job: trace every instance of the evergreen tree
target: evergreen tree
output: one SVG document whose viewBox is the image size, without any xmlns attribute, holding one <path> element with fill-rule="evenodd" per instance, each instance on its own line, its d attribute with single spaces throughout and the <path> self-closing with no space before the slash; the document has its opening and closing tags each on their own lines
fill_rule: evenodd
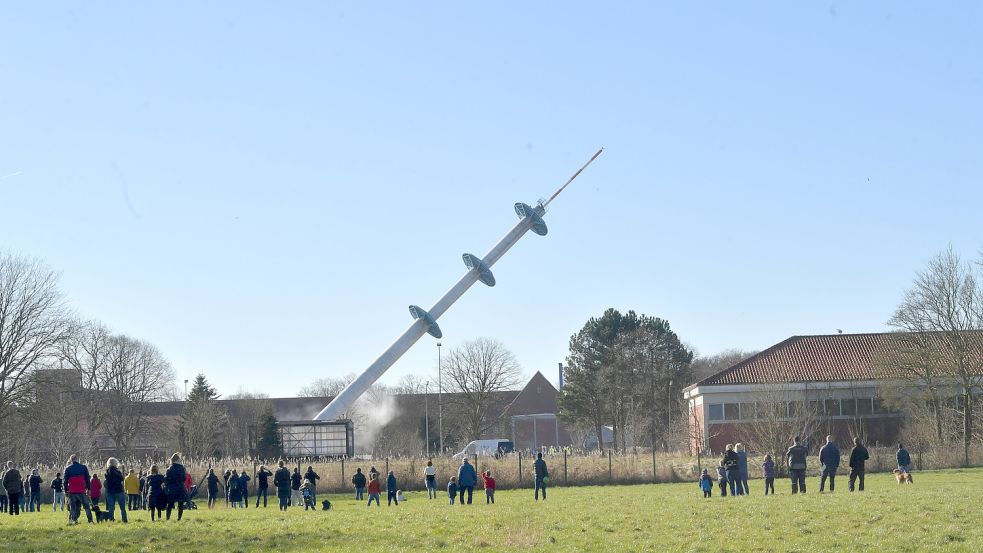
<svg viewBox="0 0 983 553">
<path fill-rule="evenodd" d="M 222 427 L 227 420 L 226 414 L 216 400 L 219 396 L 216 390 L 208 382 L 204 375 L 198 374 L 185 403 L 179 428 L 179 436 L 182 448 L 186 455 L 193 457 L 208 457 L 221 455 L 220 448 Z"/>
<path fill-rule="evenodd" d="M 259 430 L 259 435 L 256 447 L 257 453 L 261 458 L 272 459 L 283 455 L 282 441 L 278 429 L 278 421 L 272 409 L 270 407 L 263 415 Z"/>
</svg>

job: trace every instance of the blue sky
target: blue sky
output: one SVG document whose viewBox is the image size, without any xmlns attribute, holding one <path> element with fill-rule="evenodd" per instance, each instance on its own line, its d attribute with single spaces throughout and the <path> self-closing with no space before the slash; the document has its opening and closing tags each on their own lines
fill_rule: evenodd
<svg viewBox="0 0 983 553">
<path fill-rule="evenodd" d="M 496 288 L 475 287 L 440 320 L 445 348 L 478 336 L 496 337 L 513 350 L 528 374 L 541 369 L 553 380 L 572 333 L 608 306 L 665 317 L 684 340 L 704 354 L 730 348 L 762 349 L 793 334 L 880 331 L 917 269 L 948 244 L 969 257 L 983 245 L 979 213 L 983 192 L 983 45 L 980 4 L 737 2 L 680 3 L 512 2 L 478 3 L 32 2 L 5 5 L 0 17 L 0 248 L 39 257 L 62 273 L 62 286 L 78 313 L 159 345 L 183 380 L 203 371 L 224 394 L 243 389 L 288 396 L 315 378 L 361 371 L 409 325 L 408 304 L 428 307 L 464 272 L 460 253 L 484 254 L 514 223 L 512 203 L 546 197 L 601 145 L 606 152 L 550 207 L 548 237 L 527 236 L 495 266 Z M 389 371 L 385 382 L 435 369 L 436 342 L 427 336 Z"/>
</svg>

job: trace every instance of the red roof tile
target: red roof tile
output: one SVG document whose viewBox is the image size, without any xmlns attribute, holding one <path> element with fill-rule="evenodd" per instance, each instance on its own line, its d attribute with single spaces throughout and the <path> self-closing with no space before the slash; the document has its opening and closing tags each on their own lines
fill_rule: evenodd
<svg viewBox="0 0 983 553">
<path fill-rule="evenodd" d="M 899 333 L 868 333 L 864 334 L 843 334 L 804 336 L 794 336 L 699 382 L 697 386 L 713 385 L 843 381 L 852 380 L 871 380 L 902 377 L 901 370 L 880 365 L 877 360 L 882 353 L 896 348 L 894 340 L 903 335 Z M 933 339 L 938 338 L 938 344 L 942 346 L 941 333 L 928 333 Z M 983 345 L 983 332 L 975 331 L 977 336 Z"/>
</svg>

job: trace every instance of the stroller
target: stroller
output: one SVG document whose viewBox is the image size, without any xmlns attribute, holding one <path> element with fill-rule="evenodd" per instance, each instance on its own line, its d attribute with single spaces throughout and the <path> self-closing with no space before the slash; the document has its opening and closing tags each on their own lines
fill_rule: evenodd
<svg viewBox="0 0 983 553">
<path fill-rule="evenodd" d="M 187 494 L 185 502 L 185 509 L 196 510 L 197 506 L 194 499 L 197 495 L 198 491 L 198 485 L 193 485 L 189 493 Z"/>
</svg>

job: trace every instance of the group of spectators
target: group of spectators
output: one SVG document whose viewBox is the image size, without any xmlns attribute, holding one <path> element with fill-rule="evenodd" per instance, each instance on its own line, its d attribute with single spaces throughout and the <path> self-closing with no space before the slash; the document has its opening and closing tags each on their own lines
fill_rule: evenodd
<svg viewBox="0 0 983 553">
<path fill-rule="evenodd" d="M 721 496 L 726 497 L 729 489 L 731 496 L 749 495 L 748 478 L 748 458 L 742 443 L 727 445 L 717 468 L 717 481 Z M 786 452 L 785 458 L 791 483 L 791 494 L 806 493 L 806 473 L 809 450 L 797 436 Z M 841 460 L 841 452 L 831 436 L 827 436 L 825 445 L 820 449 L 818 457 L 821 467 L 819 493 L 824 493 L 827 479 L 829 483 L 829 491 L 833 492 L 835 488 L 835 480 Z M 849 456 L 849 491 L 863 491 L 866 468 L 865 463 L 871 457 L 859 438 L 855 438 Z M 764 495 L 774 494 L 775 463 L 770 454 L 765 456 L 762 465 L 762 471 L 765 482 Z M 902 444 L 898 444 L 896 456 L 899 471 L 905 474 L 910 474 L 911 456 Z M 707 469 L 703 469 L 699 483 L 705 497 L 711 497 L 714 485 L 714 480 Z"/>
<path fill-rule="evenodd" d="M 294 468 L 293 473 L 285 466 L 285 462 L 281 460 L 275 472 L 268 471 L 265 465 L 260 465 L 255 475 L 256 485 L 256 498 L 255 507 L 259 508 L 262 498 L 263 508 L 267 507 L 267 503 L 271 481 L 279 501 L 279 510 L 285 510 L 291 506 L 304 506 L 306 510 L 316 508 L 316 486 L 320 476 L 314 471 L 312 466 L 308 466 L 306 472 L 302 477 L 298 468 Z M 215 474 L 213 469 L 209 469 L 205 479 L 208 495 L 208 507 L 212 509 L 217 501 L 220 484 L 225 495 L 226 505 L 235 508 L 249 508 L 249 481 L 252 479 L 246 471 L 227 470 L 221 479 Z"/>
</svg>

